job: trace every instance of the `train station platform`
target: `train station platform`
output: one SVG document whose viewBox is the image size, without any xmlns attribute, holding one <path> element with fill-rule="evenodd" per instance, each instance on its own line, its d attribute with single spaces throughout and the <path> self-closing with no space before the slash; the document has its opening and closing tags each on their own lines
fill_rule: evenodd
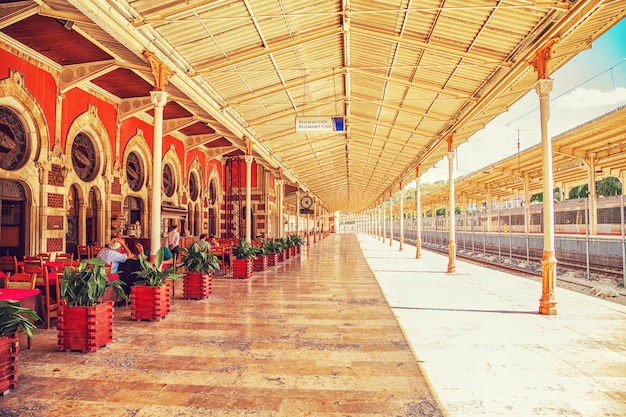
<svg viewBox="0 0 626 417">
<path fill-rule="evenodd" d="M 56 329 L 42 330 L 34 339 L 32 348 L 19 351 L 19 387 L 0 398 L 0 415 L 16 417 L 161 417 L 238 416 L 273 417 L 408 417 L 583 416 L 626 416 L 626 310 L 618 305 L 567 291 L 557 292 L 559 316 L 548 317 L 537 314 L 540 284 L 459 261 L 456 274 L 446 274 L 447 257 L 424 251 L 422 259 L 414 259 L 414 246 L 405 245 L 404 252 L 365 235 L 334 234 L 305 248 L 302 254 L 243 280 L 214 276 L 211 295 L 205 300 L 182 300 L 182 282 L 178 282 L 170 314 L 159 322 L 133 321 L 128 307 L 115 308 L 114 341 L 94 353 L 59 352 Z"/>
<path fill-rule="evenodd" d="M 396 240 L 392 246 L 370 236 L 358 235 L 359 242 L 369 265 L 376 277 L 388 303 L 397 318 L 444 413 L 447 417 L 502 416 L 521 417 L 534 416 L 601 417 L 626 415 L 626 307 L 601 299 L 557 288 L 557 316 L 545 316 L 537 313 L 542 284 L 532 280 L 492 270 L 475 264 L 457 260 L 456 273 L 446 274 L 448 257 L 424 250 L 421 259 L 415 259 L 415 246 L 405 244 L 402 253 Z"/>
</svg>

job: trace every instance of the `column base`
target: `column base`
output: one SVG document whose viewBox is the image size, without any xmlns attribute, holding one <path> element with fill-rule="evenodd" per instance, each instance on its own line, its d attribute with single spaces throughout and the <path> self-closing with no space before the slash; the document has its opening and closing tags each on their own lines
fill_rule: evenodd
<svg viewBox="0 0 626 417">
<path fill-rule="evenodd" d="M 450 241 L 448 246 L 449 250 L 449 259 L 447 271 L 449 273 L 453 273 L 456 271 L 456 267 L 455 263 L 456 259 L 456 250 L 455 252 L 456 245 L 454 241 Z"/>
<path fill-rule="evenodd" d="M 539 310 L 539 314 L 550 315 L 557 315 L 556 302 L 554 292 L 556 280 L 556 267 L 557 261 L 555 257 L 554 251 L 544 251 L 542 262 L 542 295 L 540 299 Z"/>
<path fill-rule="evenodd" d="M 392 247 L 393 245 L 393 235 L 390 235 L 389 240 L 389 246 Z"/>
<path fill-rule="evenodd" d="M 401 237 L 399 241 L 399 251 L 403 251 L 403 237 Z"/>
<path fill-rule="evenodd" d="M 417 239 L 416 242 L 416 259 L 420 259 L 421 257 L 421 239 Z"/>
</svg>

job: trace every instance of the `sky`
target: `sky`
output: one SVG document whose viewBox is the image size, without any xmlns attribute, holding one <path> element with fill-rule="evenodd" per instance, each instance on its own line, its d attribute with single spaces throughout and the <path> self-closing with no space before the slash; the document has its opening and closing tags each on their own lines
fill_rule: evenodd
<svg viewBox="0 0 626 417">
<path fill-rule="evenodd" d="M 626 104 L 626 18 L 622 20 L 593 43 L 591 48 L 580 53 L 557 71 L 550 75 L 553 80 L 553 89 L 550 94 L 551 110 L 548 128 L 549 136 L 553 137 L 587 122 Z M 518 144 L 521 151 L 540 143 L 539 97 L 533 89 L 506 112 L 499 116 L 458 148 L 455 160 L 455 177 L 467 175 L 493 163 L 518 153 Z M 422 175 L 422 183 L 431 183 L 441 180 L 448 181 L 448 160 L 444 158 Z"/>
</svg>

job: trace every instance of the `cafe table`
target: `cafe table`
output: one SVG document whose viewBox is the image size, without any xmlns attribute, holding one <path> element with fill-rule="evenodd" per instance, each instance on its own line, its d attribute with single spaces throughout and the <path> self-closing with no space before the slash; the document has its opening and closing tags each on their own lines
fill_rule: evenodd
<svg viewBox="0 0 626 417">
<path fill-rule="evenodd" d="M 14 300 L 19 302 L 22 307 L 30 308 L 36 312 L 45 324 L 47 318 L 40 289 L 33 289 L 35 290 L 26 289 L 0 288 L 0 300 Z"/>
</svg>

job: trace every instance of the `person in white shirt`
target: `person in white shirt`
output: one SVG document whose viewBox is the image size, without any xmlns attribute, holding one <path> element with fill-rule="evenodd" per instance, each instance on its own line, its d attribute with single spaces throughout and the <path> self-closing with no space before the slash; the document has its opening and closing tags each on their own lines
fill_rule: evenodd
<svg viewBox="0 0 626 417">
<path fill-rule="evenodd" d="M 126 260 L 133 257 L 133 255 L 123 239 L 119 238 L 115 238 L 110 241 L 109 246 L 103 248 L 96 256 L 101 259 L 106 263 L 111 263 L 111 273 L 118 273 L 119 264 L 126 262 Z M 120 248 L 124 248 L 124 252 L 120 252 Z"/>
<path fill-rule="evenodd" d="M 169 232 L 167 236 L 167 245 L 174 256 L 178 255 L 178 250 L 180 239 L 180 234 L 177 229 L 177 225 L 172 225 Z"/>
</svg>

